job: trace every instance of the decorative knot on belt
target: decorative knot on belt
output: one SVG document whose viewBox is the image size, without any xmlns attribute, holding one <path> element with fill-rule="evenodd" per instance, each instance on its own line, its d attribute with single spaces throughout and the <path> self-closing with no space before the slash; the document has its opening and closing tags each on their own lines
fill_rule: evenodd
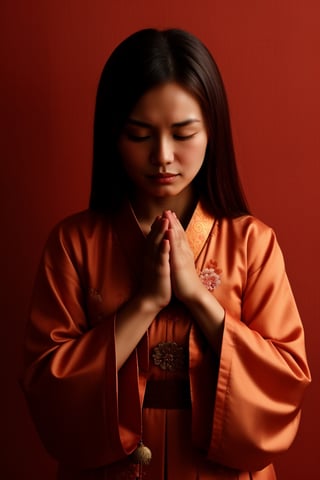
<svg viewBox="0 0 320 480">
<path fill-rule="evenodd" d="M 184 368 L 186 363 L 186 357 L 185 350 L 183 346 L 179 345 L 175 342 L 161 342 L 155 347 L 154 347 L 152 355 L 154 365 L 158 366 L 163 370 L 167 370 L 173 372 Z"/>
</svg>

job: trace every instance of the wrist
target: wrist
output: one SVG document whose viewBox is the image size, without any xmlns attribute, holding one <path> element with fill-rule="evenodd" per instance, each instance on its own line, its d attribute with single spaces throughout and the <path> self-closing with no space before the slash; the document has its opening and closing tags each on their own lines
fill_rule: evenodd
<svg viewBox="0 0 320 480">
<path fill-rule="evenodd" d="M 202 283 L 198 288 L 194 289 L 192 293 L 184 302 L 188 309 L 196 316 L 212 317 L 217 325 L 223 322 L 225 315 L 225 310 L 214 296 L 213 294 L 209 292 L 205 286 Z"/>
<path fill-rule="evenodd" d="M 154 297 L 140 293 L 138 293 L 134 298 L 133 302 L 135 303 L 137 310 L 142 314 L 140 315 L 156 317 L 155 316 L 167 305 L 163 305 L 154 298 Z"/>
</svg>

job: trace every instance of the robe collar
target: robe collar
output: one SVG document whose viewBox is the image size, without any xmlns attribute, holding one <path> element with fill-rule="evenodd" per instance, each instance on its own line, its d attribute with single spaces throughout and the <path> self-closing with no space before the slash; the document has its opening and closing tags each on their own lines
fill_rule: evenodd
<svg viewBox="0 0 320 480">
<path fill-rule="evenodd" d="M 119 240 L 126 253 L 129 260 L 133 267 L 137 267 L 138 262 L 139 263 L 145 247 L 146 237 L 142 231 L 133 209 L 129 201 L 124 204 L 119 214 L 115 219 L 115 225 Z M 196 206 L 188 225 L 186 229 L 187 238 L 196 260 L 204 247 L 209 234 L 214 232 L 216 224 L 214 217 L 205 211 L 200 200 Z"/>
</svg>

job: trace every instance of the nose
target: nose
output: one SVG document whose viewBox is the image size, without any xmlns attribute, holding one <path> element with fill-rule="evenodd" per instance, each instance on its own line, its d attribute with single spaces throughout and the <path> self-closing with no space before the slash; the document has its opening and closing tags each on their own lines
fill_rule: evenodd
<svg viewBox="0 0 320 480">
<path fill-rule="evenodd" d="M 164 137 L 160 137 L 155 139 L 151 153 L 151 163 L 155 165 L 159 165 L 163 166 L 168 165 L 172 163 L 174 159 L 174 151 L 173 144 L 170 138 Z"/>
</svg>

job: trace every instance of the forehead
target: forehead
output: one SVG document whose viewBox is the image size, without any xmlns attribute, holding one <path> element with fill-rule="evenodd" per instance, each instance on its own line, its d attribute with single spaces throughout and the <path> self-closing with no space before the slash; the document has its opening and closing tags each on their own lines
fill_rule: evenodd
<svg viewBox="0 0 320 480">
<path fill-rule="evenodd" d="M 144 94 L 138 101 L 129 117 L 147 122 L 152 124 L 162 121 L 166 121 L 173 123 L 192 118 L 203 120 L 203 116 L 199 102 L 194 96 L 178 83 L 170 82 L 151 89 Z"/>
</svg>

